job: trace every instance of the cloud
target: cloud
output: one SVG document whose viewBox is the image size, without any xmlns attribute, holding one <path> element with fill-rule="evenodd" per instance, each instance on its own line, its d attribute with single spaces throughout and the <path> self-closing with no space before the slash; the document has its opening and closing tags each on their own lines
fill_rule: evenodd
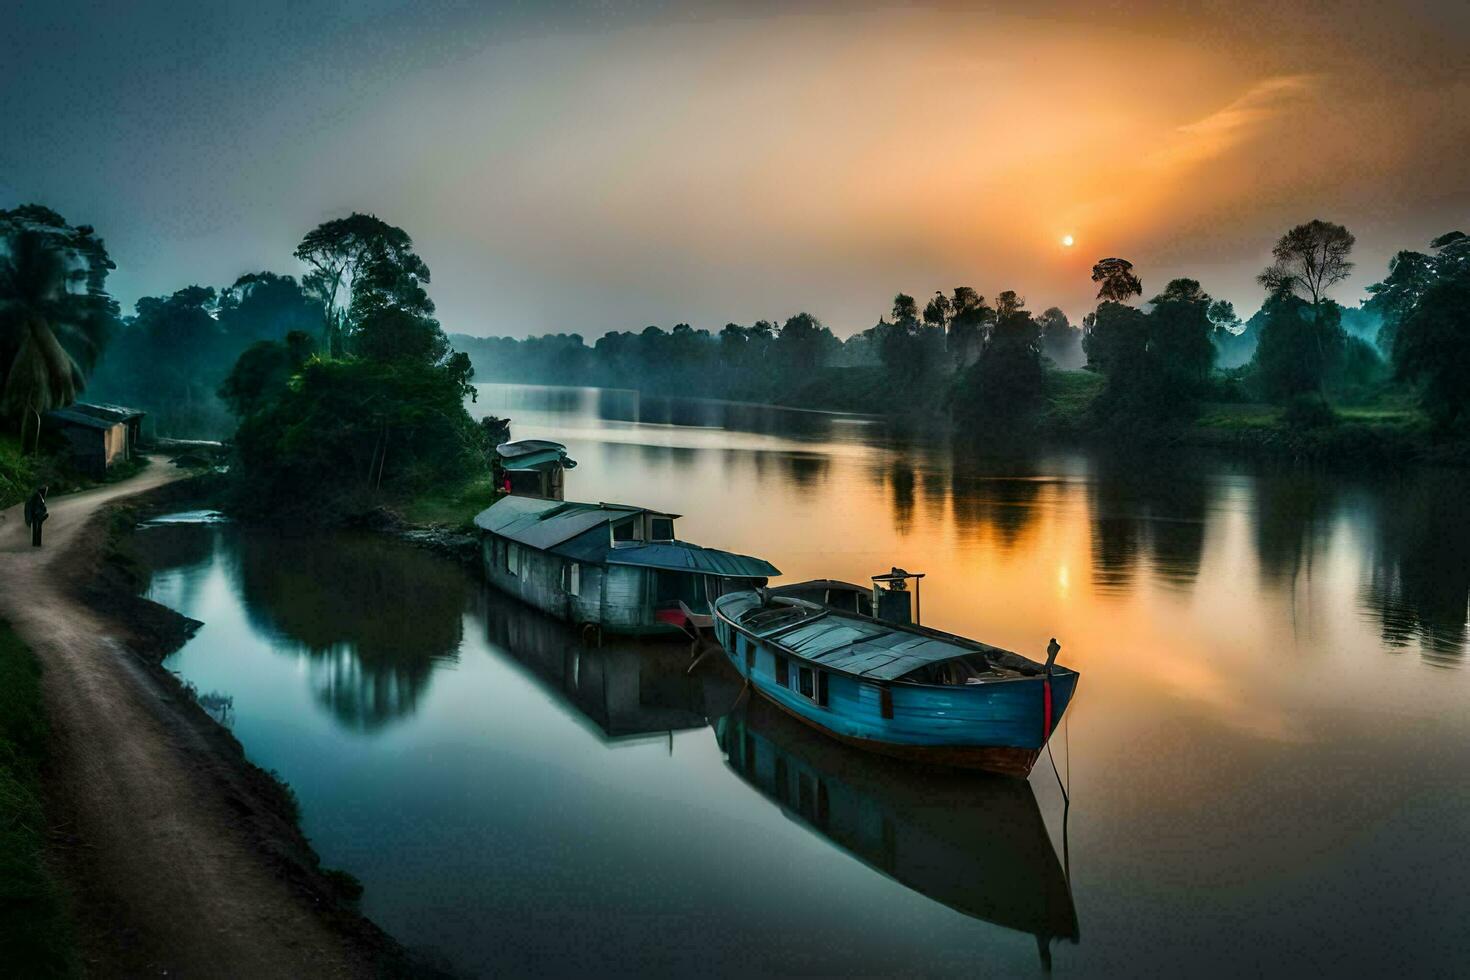
<svg viewBox="0 0 1470 980">
<path fill-rule="evenodd" d="M 1304 74 L 1269 77 L 1257 83 L 1227 105 L 1205 117 L 1176 129 L 1169 144 L 1150 159 L 1156 169 L 1172 170 L 1190 167 L 1209 161 L 1262 134 L 1273 121 L 1292 115 L 1314 101 L 1321 86 L 1322 76 Z"/>
</svg>

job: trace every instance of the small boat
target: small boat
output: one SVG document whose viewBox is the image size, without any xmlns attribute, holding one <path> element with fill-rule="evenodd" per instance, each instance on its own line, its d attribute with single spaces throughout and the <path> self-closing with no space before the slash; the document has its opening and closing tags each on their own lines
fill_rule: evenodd
<svg viewBox="0 0 1470 980">
<path fill-rule="evenodd" d="M 1077 672 L 1054 664 L 1055 642 L 1044 664 L 1001 649 L 911 622 L 907 583 L 923 576 L 896 569 L 875 578 L 873 589 L 830 581 L 803 583 L 774 590 L 756 589 L 732 592 L 714 600 L 715 634 L 734 666 L 757 692 L 794 717 L 844 742 L 897 758 L 1026 777 L 1066 710 L 1078 680 Z"/>
</svg>

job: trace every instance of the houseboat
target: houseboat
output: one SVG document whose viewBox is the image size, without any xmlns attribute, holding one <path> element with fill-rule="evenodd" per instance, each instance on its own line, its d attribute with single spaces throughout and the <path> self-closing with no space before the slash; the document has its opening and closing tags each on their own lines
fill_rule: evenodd
<svg viewBox="0 0 1470 980">
<path fill-rule="evenodd" d="M 1045 664 L 969 639 L 930 629 L 911 621 L 907 583 L 922 577 L 896 569 L 875 578 L 868 598 L 861 587 L 832 582 L 804 583 L 777 590 L 753 589 L 726 593 L 713 602 L 714 632 L 735 667 L 757 692 L 794 717 L 840 740 L 892 757 L 1026 776 L 1066 710 L 1078 680 L 1077 672 L 1053 664 L 1058 647 L 1054 640 Z"/>
<path fill-rule="evenodd" d="M 538 496 L 560 500 L 564 498 L 564 471 L 576 467 L 576 461 L 570 458 L 564 445 L 549 440 L 528 439 L 502 443 L 496 446 L 495 452 L 501 487 L 506 493 Z"/>
<path fill-rule="evenodd" d="M 780 571 L 766 561 L 678 540 L 674 532 L 678 515 L 617 503 L 580 503 L 538 496 L 508 495 L 477 515 L 486 578 L 492 585 L 555 617 L 610 633 L 642 635 L 687 631 L 710 620 L 710 601 L 725 593 L 763 586 Z"/>
</svg>

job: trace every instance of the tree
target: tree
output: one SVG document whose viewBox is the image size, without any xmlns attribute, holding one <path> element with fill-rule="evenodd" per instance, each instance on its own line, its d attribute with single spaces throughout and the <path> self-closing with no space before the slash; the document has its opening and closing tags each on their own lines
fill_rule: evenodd
<svg viewBox="0 0 1470 980">
<path fill-rule="evenodd" d="M 323 313 L 318 302 L 292 276 L 264 271 L 241 276 L 231 286 L 219 292 L 217 321 L 238 351 L 258 341 L 282 339 L 294 331 L 311 331 L 319 328 Z"/>
<path fill-rule="evenodd" d="M 895 296 L 891 311 L 892 323 L 881 320 L 872 330 L 882 362 L 890 372 L 905 383 L 914 383 L 933 373 L 943 355 L 944 335 L 939 329 L 922 325 L 918 307 L 912 296 L 901 293 Z"/>
<path fill-rule="evenodd" d="M 1433 255 L 1408 250 L 1400 251 L 1390 261 L 1388 275 L 1383 281 L 1367 286 L 1370 298 L 1362 308 L 1381 319 L 1377 340 L 1380 350 L 1391 353 L 1394 349 L 1396 332 L 1400 323 L 1413 312 L 1430 286 L 1443 276 L 1454 275 L 1470 266 L 1470 237 L 1456 231 L 1435 238 L 1430 244 L 1438 253 Z"/>
<path fill-rule="evenodd" d="M 1092 268 L 1091 281 L 1099 283 L 1098 299 L 1109 302 L 1126 303 L 1131 296 L 1142 295 L 1142 282 L 1133 272 L 1133 263 L 1121 258 L 1110 257 L 1099 260 Z"/>
<path fill-rule="evenodd" d="M 1191 397 L 1208 378 L 1217 352 L 1211 340 L 1215 327 L 1208 315 L 1212 300 L 1196 280 L 1181 278 L 1170 281 L 1164 292 L 1151 299 L 1152 310 L 1149 314 L 1149 354 L 1170 394 Z"/>
<path fill-rule="evenodd" d="M 305 235 L 293 255 L 311 269 L 305 280 L 305 286 L 321 305 L 324 353 L 335 357 L 344 351 L 343 338 L 352 330 L 351 305 L 363 286 L 382 292 L 409 292 L 420 282 L 429 282 L 429 270 L 414 252 L 412 240 L 402 229 L 389 225 L 373 215 L 353 212 L 349 217 L 325 222 Z M 359 309 L 359 316 L 368 310 Z"/>
<path fill-rule="evenodd" d="M 1256 278 L 1268 292 L 1292 292 L 1309 299 L 1314 310 L 1318 308 L 1330 287 L 1346 278 L 1354 266 L 1348 258 L 1355 243 L 1355 237 L 1343 226 L 1319 220 L 1314 220 L 1293 228 L 1280 238 L 1272 251 L 1275 261 Z"/>
<path fill-rule="evenodd" d="M 917 328 L 919 321 L 919 312 L 916 302 L 912 296 L 900 293 L 894 297 L 890 315 L 894 324 L 907 331 L 912 331 Z"/>
<path fill-rule="evenodd" d="M 963 369 L 976 361 L 995 319 L 995 311 L 985 304 L 984 297 L 970 286 L 955 287 L 950 304 L 950 315 L 946 346 L 950 357 L 956 369 Z"/>
<path fill-rule="evenodd" d="M 1288 378 L 1315 377 L 1324 404 L 1326 400 L 1324 384 L 1331 363 L 1343 346 L 1340 309 L 1325 311 L 1323 305 L 1327 290 L 1350 275 L 1353 264 L 1348 258 L 1355 242 L 1354 236 L 1343 226 L 1315 219 L 1310 222 L 1294 227 L 1279 239 L 1272 251 L 1275 262 L 1258 275 L 1258 282 L 1272 294 L 1293 294 L 1309 299 L 1313 317 L 1321 320 L 1305 332 L 1318 345 L 1314 356 L 1297 368 L 1279 364 L 1270 370 L 1278 382 Z M 1280 305 L 1278 337 L 1297 336 L 1296 316 Z M 1293 343 L 1280 349 L 1292 349 Z"/>
<path fill-rule="evenodd" d="M 1394 336 L 1392 359 L 1397 377 L 1419 384 L 1421 405 L 1436 423 L 1446 428 L 1463 419 L 1470 402 L 1470 272 L 1463 267 L 1451 267 L 1447 274 L 1436 276 L 1398 326 Z"/>
<path fill-rule="evenodd" d="M 1015 291 L 1007 290 L 998 294 L 996 298 L 996 317 L 997 325 L 1001 321 L 1022 310 L 1025 304 L 1024 298 L 1019 297 Z"/>
<path fill-rule="evenodd" d="M 234 367 L 221 385 L 218 394 L 238 417 L 243 418 L 254 413 L 285 392 L 291 377 L 299 373 L 314 352 L 315 344 L 310 335 L 302 331 L 293 331 L 282 341 L 260 341 L 248 348 L 241 354 Z"/>
<path fill-rule="evenodd" d="M 95 364 L 116 323 L 117 305 L 105 291 L 106 273 L 115 267 L 90 226 L 69 226 L 59 214 L 37 204 L 0 212 L 0 350 L 0 411 L 19 418 L 23 446 L 27 422 L 33 419 L 38 443 L 41 412 L 72 403 L 85 383 L 85 372 Z"/>
<path fill-rule="evenodd" d="M 400 307 L 382 305 L 363 315 L 356 328 L 352 343 L 352 352 L 365 359 L 383 362 L 412 361 L 429 365 L 439 365 L 451 352 L 450 344 L 436 320 L 416 314 Z"/>
<path fill-rule="evenodd" d="M 1268 298 L 1262 309 L 1260 335 L 1253 362 L 1257 376 L 1268 398 L 1278 402 L 1287 402 L 1312 392 L 1323 392 L 1328 374 L 1345 346 L 1346 336 L 1340 324 L 1340 307 L 1329 301 L 1316 308 L 1291 291 L 1279 290 Z"/>
<path fill-rule="evenodd" d="M 1014 418 L 1035 406 L 1042 396 L 1041 330 L 1029 312 L 1015 305 L 998 318 L 968 379 L 969 397 L 983 416 Z"/>
<path fill-rule="evenodd" d="M 1147 318 L 1141 310 L 1110 300 L 1102 302 L 1090 318 L 1082 340 L 1089 368 L 1107 376 L 1110 388 L 1120 390 L 1135 387 L 1135 383 L 1147 370 L 1149 327 Z"/>
<path fill-rule="evenodd" d="M 822 366 L 831 352 L 839 345 L 836 338 L 817 318 L 803 311 L 788 319 L 782 327 L 776 341 L 776 349 L 780 352 L 782 363 L 788 371 L 806 374 Z"/>
<path fill-rule="evenodd" d="M 926 305 L 922 314 L 925 325 L 943 331 L 947 330 L 954 311 L 952 301 L 941 292 L 936 292 L 934 297 Z"/>
<path fill-rule="evenodd" d="M 1232 337 L 1238 334 L 1241 328 L 1242 322 L 1235 310 L 1232 302 L 1225 300 L 1214 300 L 1208 305 L 1207 316 L 1213 328 L 1213 336 L 1217 339 L 1223 339 L 1223 335 L 1227 334 Z"/>
<path fill-rule="evenodd" d="M 1064 311 L 1057 307 L 1050 307 L 1036 318 L 1041 332 L 1042 351 L 1058 366 L 1065 368 L 1080 366 L 1081 360 L 1081 332 L 1072 326 Z"/>
</svg>

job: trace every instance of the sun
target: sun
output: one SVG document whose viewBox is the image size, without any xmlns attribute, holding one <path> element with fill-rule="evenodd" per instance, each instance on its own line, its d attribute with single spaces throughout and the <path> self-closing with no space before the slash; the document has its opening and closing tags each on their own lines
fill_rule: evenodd
<svg viewBox="0 0 1470 980">
<path fill-rule="evenodd" d="M 1073 235 L 1069 234 L 1064 234 L 1061 239 L 1061 244 L 1065 247 L 1069 248 L 1073 246 L 1075 241 Z"/>
</svg>

